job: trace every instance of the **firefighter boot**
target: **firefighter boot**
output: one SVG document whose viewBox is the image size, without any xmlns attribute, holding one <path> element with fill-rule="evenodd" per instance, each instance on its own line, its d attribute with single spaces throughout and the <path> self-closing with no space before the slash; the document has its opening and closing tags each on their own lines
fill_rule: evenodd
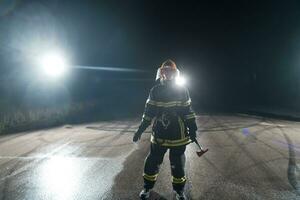
<svg viewBox="0 0 300 200">
<path fill-rule="evenodd" d="M 141 200 L 148 200 L 150 196 L 150 190 L 146 189 L 144 189 L 140 192 L 139 196 Z"/>
<path fill-rule="evenodd" d="M 175 193 L 176 200 L 186 200 L 187 199 L 183 191 L 178 192 L 180 191 L 176 192 L 178 191 L 174 191 Z"/>
</svg>

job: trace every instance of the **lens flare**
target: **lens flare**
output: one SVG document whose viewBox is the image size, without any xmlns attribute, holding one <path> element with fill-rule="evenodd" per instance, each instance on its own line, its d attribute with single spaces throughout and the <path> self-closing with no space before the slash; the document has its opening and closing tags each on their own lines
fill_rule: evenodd
<svg viewBox="0 0 300 200">
<path fill-rule="evenodd" d="M 186 84 L 186 79 L 184 77 L 180 76 L 178 76 L 175 80 L 177 85 L 180 86 L 182 86 Z"/>
<path fill-rule="evenodd" d="M 67 65 L 66 61 L 64 57 L 58 53 L 54 52 L 49 52 L 51 53 L 44 54 L 44 55 L 40 57 L 40 64 L 43 71 L 47 76 L 54 77 L 59 77 L 63 75 L 66 71 Z"/>
</svg>

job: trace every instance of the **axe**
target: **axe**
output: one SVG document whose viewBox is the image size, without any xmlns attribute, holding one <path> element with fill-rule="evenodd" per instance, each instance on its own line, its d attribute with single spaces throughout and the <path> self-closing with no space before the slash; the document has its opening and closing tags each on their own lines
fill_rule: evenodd
<svg viewBox="0 0 300 200">
<path fill-rule="evenodd" d="M 198 156 L 199 157 L 200 157 L 209 150 L 207 149 L 203 149 L 200 145 L 196 139 L 194 140 L 196 141 L 194 141 L 199 148 L 200 151 L 198 151 L 196 152 Z"/>
</svg>

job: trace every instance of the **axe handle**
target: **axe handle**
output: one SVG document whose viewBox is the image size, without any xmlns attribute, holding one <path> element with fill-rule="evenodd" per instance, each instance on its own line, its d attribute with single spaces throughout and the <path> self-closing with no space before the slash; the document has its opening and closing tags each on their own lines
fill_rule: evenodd
<svg viewBox="0 0 300 200">
<path fill-rule="evenodd" d="M 196 139 L 195 138 L 195 142 L 197 146 L 198 146 L 201 151 L 203 151 L 202 147 L 200 145 Z"/>
</svg>

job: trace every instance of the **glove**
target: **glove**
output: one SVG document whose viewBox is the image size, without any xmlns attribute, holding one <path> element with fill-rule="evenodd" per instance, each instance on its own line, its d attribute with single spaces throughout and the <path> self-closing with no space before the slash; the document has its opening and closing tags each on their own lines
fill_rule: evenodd
<svg viewBox="0 0 300 200">
<path fill-rule="evenodd" d="M 196 133 L 196 131 L 190 131 L 189 134 L 189 136 L 192 142 L 195 142 L 196 140 L 196 136 L 197 138 Z"/>
<path fill-rule="evenodd" d="M 134 134 L 133 138 L 133 142 L 138 142 L 136 141 L 140 140 L 142 133 L 143 132 L 138 131 Z"/>
</svg>

